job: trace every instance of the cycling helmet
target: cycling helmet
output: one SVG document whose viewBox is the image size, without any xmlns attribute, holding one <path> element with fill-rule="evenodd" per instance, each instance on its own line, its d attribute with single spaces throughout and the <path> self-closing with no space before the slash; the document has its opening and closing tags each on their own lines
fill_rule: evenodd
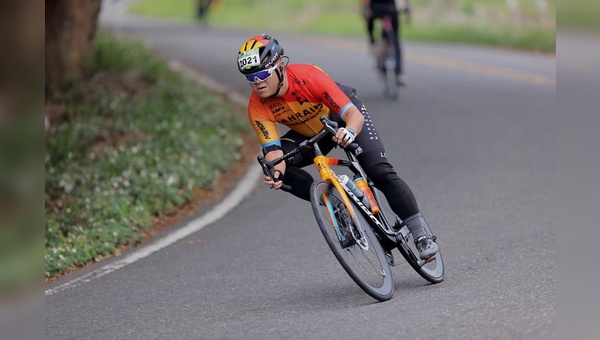
<svg viewBox="0 0 600 340">
<path fill-rule="evenodd" d="M 238 63 L 238 70 L 244 74 L 249 74 L 261 71 L 273 67 L 281 58 L 283 56 L 284 50 L 276 39 L 266 34 L 260 34 L 251 38 L 242 45 L 239 50 L 237 59 Z"/>
</svg>

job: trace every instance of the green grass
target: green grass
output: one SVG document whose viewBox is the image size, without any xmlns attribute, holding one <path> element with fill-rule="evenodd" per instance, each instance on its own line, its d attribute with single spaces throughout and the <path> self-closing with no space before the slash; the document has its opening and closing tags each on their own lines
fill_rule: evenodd
<svg viewBox="0 0 600 340">
<path fill-rule="evenodd" d="M 437 0 L 412 0 L 414 16 L 412 24 L 403 26 L 403 35 L 405 39 L 479 44 L 510 47 L 548 52 L 555 52 L 555 0 L 550 0 L 548 11 L 544 16 L 532 3 L 521 1 L 522 23 L 517 27 L 513 21 L 512 12 L 507 8 L 505 0 L 458 0 L 441 2 Z M 358 1 L 334 0 L 293 0 L 289 1 L 269 0 L 226 0 L 214 6 L 209 17 L 210 25 L 218 27 L 248 28 L 257 31 L 300 32 L 305 33 L 350 36 L 365 36 L 365 26 L 358 7 Z M 132 5 L 131 12 L 138 15 L 173 18 L 187 22 L 194 20 L 194 0 L 172 0 L 167 2 L 160 0 L 140 0 Z"/>
<path fill-rule="evenodd" d="M 583 30 L 588 30 L 597 32 L 600 27 L 600 3 L 596 0 L 573 0 L 569 1 L 563 1 L 558 4 L 557 20 L 561 28 L 565 28 Z"/>
<path fill-rule="evenodd" d="M 425 41 L 441 41 L 459 43 L 480 44 L 485 45 L 507 47 L 546 52 L 554 52 L 556 47 L 556 41 L 555 34 L 551 34 L 544 30 L 538 29 L 521 30 L 501 29 L 493 30 L 483 28 L 475 31 L 472 27 L 458 26 L 452 26 L 439 28 L 430 26 L 422 26 L 411 29 L 407 29 L 405 35 L 409 39 Z"/>
<path fill-rule="evenodd" d="M 195 15 L 194 8 L 195 0 L 162 1 L 158 0 L 156 1 L 137 1 L 131 6 L 130 11 L 135 14 L 169 18 L 183 20 L 193 20 Z"/>
<path fill-rule="evenodd" d="M 250 131 L 244 114 L 220 97 L 197 86 L 182 76 L 169 71 L 165 63 L 156 58 L 139 43 L 118 40 L 106 31 L 97 36 L 97 53 L 90 72 L 90 80 L 64 96 L 49 99 L 53 107 L 67 113 L 60 119 L 56 119 L 46 136 L 45 180 L 46 195 L 45 276 L 51 277 L 67 269 L 117 253 L 119 247 L 137 244 L 156 219 L 175 213 L 178 207 L 194 198 L 198 191 L 208 189 L 217 184 L 220 174 L 234 165 L 237 150 L 242 144 L 241 133 Z"/>
</svg>

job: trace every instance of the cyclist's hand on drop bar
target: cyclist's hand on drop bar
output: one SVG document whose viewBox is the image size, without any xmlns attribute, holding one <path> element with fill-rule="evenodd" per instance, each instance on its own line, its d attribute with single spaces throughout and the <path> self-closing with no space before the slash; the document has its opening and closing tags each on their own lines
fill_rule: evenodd
<svg viewBox="0 0 600 340">
<path fill-rule="evenodd" d="M 270 176 L 266 175 L 264 175 L 264 184 L 274 189 L 280 189 L 283 185 L 283 181 L 280 179 L 283 177 L 280 171 L 275 169 L 274 173 L 274 177 L 277 181 L 273 181 L 273 180 Z"/>
<path fill-rule="evenodd" d="M 345 148 L 346 147 L 352 143 L 356 137 L 356 131 L 352 128 L 347 128 L 343 127 L 338 129 L 336 134 L 333 139 L 334 141 L 340 145 Z"/>
<path fill-rule="evenodd" d="M 261 167 L 264 175 L 263 179 L 265 184 L 271 188 L 278 189 L 282 189 L 285 191 L 290 191 L 291 189 L 290 185 L 283 184 L 283 173 L 279 170 L 275 169 L 273 163 L 265 161 L 264 156 L 260 155 L 257 156 L 257 160 Z"/>
<path fill-rule="evenodd" d="M 366 20 L 370 19 L 372 15 L 372 12 L 370 8 L 368 7 L 363 7 L 361 11 L 363 16 Z"/>
</svg>

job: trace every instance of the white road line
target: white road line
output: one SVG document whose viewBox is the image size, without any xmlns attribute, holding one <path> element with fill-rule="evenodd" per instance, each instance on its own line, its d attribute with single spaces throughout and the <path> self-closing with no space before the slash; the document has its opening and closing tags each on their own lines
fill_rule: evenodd
<svg viewBox="0 0 600 340">
<path fill-rule="evenodd" d="M 236 187 L 224 200 L 208 213 L 204 215 L 200 218 L 192 221 L 189 224 L 162 238 L 135 251 L 122 259 L 100 268 L 83 276 L 60 285 L 54 288 L 45 291 L 45 296 L 50 296 L 67 289 L 76 287 L 113 272 L 144 258 L 196 232 L 218 220 L 231 210 L 237 206 L 243 199 L 247 197 L 255 185 L 261 173 L 259 166 L 253 166 Z"/>
<path fill-rule="evenodd" d="M 248 196 L 262 174 L 262 171 L 259 166 L 251 166 L 249 170 L 231 193 L 208 213 L 197 219 L 192 221 L 185 226 L 155 241 L 136 250 L 132 253 L 122 259 L 102 267 L 87 274 L 45 291 L 45 296 L 47 297 L 70 288 L 76 287 L 106 275 L 144 258 L 196 232 L 220 219 L 227 213 L 237 206 L 244 198 Z M 180 72 L 194 80 L 203 86 L 228 97 L 233 102 L 239 105 L 247 105 L 247 99 L 223 85 L 207 76 L 199 74 L 193 70 L 179 62 L 170 59 L 169 66 L 175 71 Z"/>
</svg>

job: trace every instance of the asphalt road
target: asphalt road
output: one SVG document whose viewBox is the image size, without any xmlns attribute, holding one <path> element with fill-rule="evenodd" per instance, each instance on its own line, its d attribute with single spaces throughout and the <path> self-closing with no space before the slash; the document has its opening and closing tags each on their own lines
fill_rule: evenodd
<svg viewBox="0 0 600 340">
<path fill-rule="evenodd" d="M 394 267 L 396 293 L 392 300 L 380 304 L 363 292 L 346 274 L 328 249 L 313 219 L 310 205 L 282 192 L 270 191 L 258 182 L 251 195 L 225 217 L 189 237 L 128 266 L 91 281 L 46 297 L 46 339 L 363 339 L 367 338 L 520 339 L 547 339 L 556 337 L 555 206 L 554 202 L 556 73 L 555 57 L 498 49 L 446 45 L 407 43 L 406 72 L 410 82 L 396 102 L 385 100 L 363 40 L 277 34 L 292 62 L 316 63 L 338 81 L 354 86 L 369 109 L 395 167 L 412 188 L 423 211 L 437 235 L 447 265 L 444 283 L 431 285 L 405 265 Z M 235 69 L 235 54 L 241 43 L 258 32 L 225 31 L 119 17 L 104 10 L 103 23 L 142 39 L 160 54 L 177 60 L 246 96 L 250 89 Z M 48 285 L 47 289 L 78 277 L 78 273 Z"/>
</svg>

